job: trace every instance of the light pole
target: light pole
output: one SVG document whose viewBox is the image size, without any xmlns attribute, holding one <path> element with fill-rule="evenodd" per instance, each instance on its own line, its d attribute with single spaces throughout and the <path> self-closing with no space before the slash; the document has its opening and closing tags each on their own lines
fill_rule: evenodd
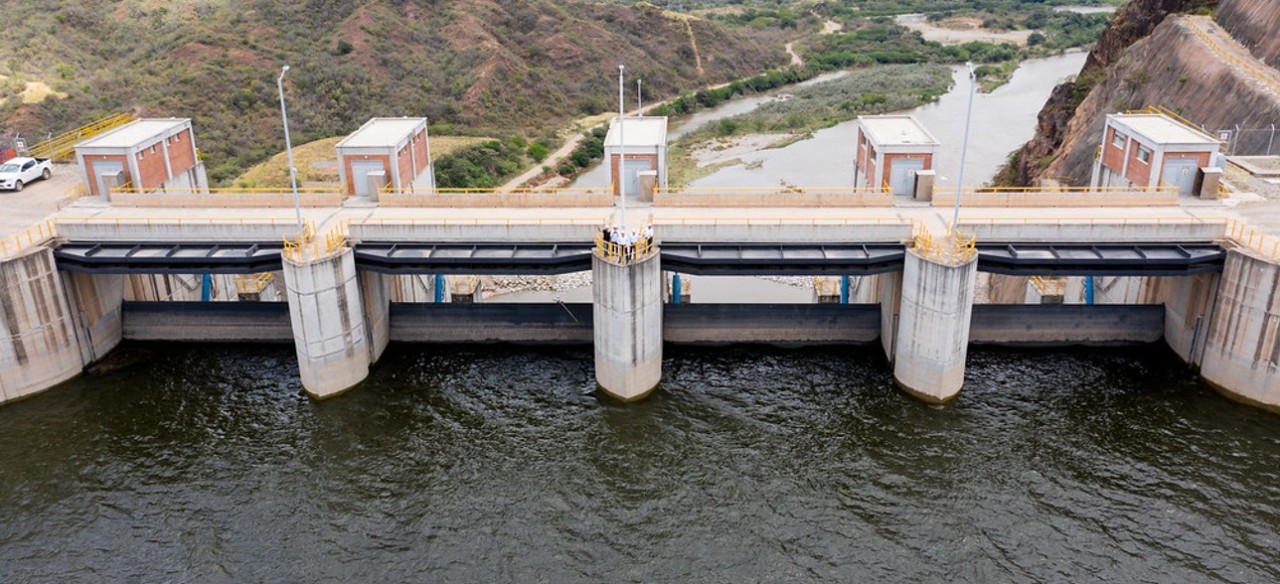
<svg viewBox="0 0 1280 584">
<path fill-rule="evenodd" d="M 619 100 L 619 116 L 618 120 L 619 140 L 619 156 L 617 177 L 619 197 L 621 229 L 626 230 L 626 210 L 625 187 L 626 182 L 625 169 L 624 98 L 624 74 L 625 66 L 621 64 L 617 67 L 619 71 L 618 92 Z"/>
<path fill-rule="evenodd" d="M 951 229 L 954 233 L 957 228 L 963 184 L 965 160 L 967 152 L 967 144 L 969 137 L 970 123 L 976 86 L 976 77 L 973 62 L 968 62 L 967 65 L 970 84 L 970 89 L 962 143 L 960 166 L 957 178 L 957 190 L 953 218 Z"/>
<path fill-rule="evenodd" d="M 281 112 L 286 144 L 286 149 L 289 167 L 290 180 L 295 210 L 298 233 L 298 243 L 301 244 L 303 239 L 303 224 L 301 216 L 299 197 L 297 188 L 296 171 L 291 146 L 289 128 L 283 90 L 283 78 L 290 69 L 290 65 L 284 65 L 277 81 Z"/>
</svg>

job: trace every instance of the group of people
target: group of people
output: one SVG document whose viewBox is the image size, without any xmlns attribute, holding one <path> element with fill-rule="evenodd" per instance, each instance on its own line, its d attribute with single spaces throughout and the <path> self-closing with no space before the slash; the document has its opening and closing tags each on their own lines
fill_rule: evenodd
<svg viewBox="0 0 1280 584">
<path fill-rule="evenodd" d="M 611 254 L 615 253 L 625 260 L 636 260 L 647 256 L 647 250 L 651 249 L 653 242 L 653 229 L 652 224 L 647 224 L 639 231 L 622 229 L 615 225 L 602 227 L 601 236 L 603 242 L 616 245 L 616 252 L 610 251 Z"/>
<path fill-rule="evenodd" d="M 620 228 L 616 225 L 602 227 L 602 239 L 607 242 L 627 247 L 632 246 L 643 240 L 646 244 L 651 245 L 653 237 L 653 229 L 652 224 L 648 224 L 638 232 L 634 230 L 627 231 Z"/>
</svg>

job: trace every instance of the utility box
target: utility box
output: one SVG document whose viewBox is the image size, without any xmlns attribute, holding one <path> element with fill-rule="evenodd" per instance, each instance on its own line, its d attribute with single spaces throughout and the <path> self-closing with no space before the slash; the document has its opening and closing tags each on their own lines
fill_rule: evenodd
<svg viewBox="0 0 1280 584">
<path fill-rule="evenodd" d="M 639 179 L 639 197 L 641 201 L 648 202 L 653 202 L 657 185 L 658 173 L 655 169 L 648 171 L 642 171 L 638 173 Z"/>
<path fill-rule="evenodd" d="M 667 187 L 667 117 L 624 117 L 621 123 L 615 117 L 611 122 L 605 139 L 604 150 L 605 159 L 610 166 L 611 185 L 615 196 L 623 186 L 628 197 L 638 197 L 642 191 L 641 184 L 642 173 L 655 172 L 655 187 Z M 620 157 L 625 152 L 625 161 Z"/>
<path fill-rule="evenodd" d="M 1220 167 L 1222 159 L 1218 154 L 1221 144 L 1217 138 L 1200 129 L 1162 113 L 1135 113 L 1131 114 L 1107 114 L 1102 143 L 1097 151 L 1091 185 L 1095 187 L 1125 187 L 1144 188 L 1162 186 L 1176 187 L 1181 195 L 1191 195 L 1195 190 L 1198 169 L 1205 167 Z"/>
<path fill-rule="evenodd" d="M 917 197 L 917 176 L 920 172 L 933 170 L 935 154 L 940 144 L 929 131 L 911 115 L 882 115 L 878 116 L 858 116 L 856 128 L 856 144 L 854 166 L 854 187 L 859 188 L 873 188 L 899 195 Z"/>
<path fill-rule="evenodd" d="M 204 166 L 199 159 L 190 119 L 162 118 L 136 120 L 78 143 L 75 147 L 77 161 L 81 169 L 89 193 L 95 196 L 107 196 L 111 188 L 126 187 L 132 192 L 150 192 L 160 190 L 173 190 L 175 195 L 190 194 L 207 190 L 208 184 Z M 110 177 L 105 183 L 102 177 Z"/>
<path fill-rule="evenodd" d="M 373 118 L 336 145 L 340 180 L 345 194 L 376 200 L 380 189 L 388 185 L 393 192 L 411 194 L 433 194 L 435 189 L 426 118 Z M 383 182 L 372 188 L 380 172 Z"/>
</svg>

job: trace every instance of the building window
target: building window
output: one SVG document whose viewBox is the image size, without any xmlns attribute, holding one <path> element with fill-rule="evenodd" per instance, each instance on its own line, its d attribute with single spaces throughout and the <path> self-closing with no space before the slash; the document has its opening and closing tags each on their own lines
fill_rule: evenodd
<svg viewBox="0 0 1280 584">
<path fill-rule="evenodd" d="M 1149 164 L 1152 152 L 1145 147 L 1139 145 L 1137 153 L 1137 157 L 1139 161 L 1145 164 Z"/>
<path fill-rule="evenodd" d="M 1112 145 L 1118 148 L 1124 148 L 1127 137 L 1122 133 L 1118 131 L 1114 131 L 1112 141 Z"/>
</svg>

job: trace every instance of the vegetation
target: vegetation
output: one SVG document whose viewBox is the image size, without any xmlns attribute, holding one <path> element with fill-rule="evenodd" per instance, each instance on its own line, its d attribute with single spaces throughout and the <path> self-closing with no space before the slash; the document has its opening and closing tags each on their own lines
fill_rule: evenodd
<svg viewBox="0 0 1280 584">
<path fill-rule="evenodd" d="M 293 138 L 299 143 L 349 133 L 373 116 L 421 115 L 460 134 L 542 136 L 577 116 L 608 111 L 617 62 L 626 61 L 628 75 L 643 77 L 646 93 L 654 98 L 678 94 L 678 89 L 743 77 L 786 61 L 779 45 L 745 27 L 739 33 L 705 20 L 680 21 L 655 8 L 602 2 L 458 0 L 365 0 L 49 0 L 8 3 L 6 14 L 15 25 L 0 40 L 0 74 L 15 80 L 44 83 L 57 92 L 35 105 L 8 98 L 0 106 L 5 127 L 33 137 L 63 131 L 115 112 L 192 118 L 210 180 L 228 185 L 246 169 L 283 149 L 276 83 L 282 64 L 292 65 L 284 81 Z M 690 30 L 700 51 L 715 58 L 702 58 L 699 72 Z"/>
<path fill-rule="evenodd" d="M 948 90 L 952 82 L 951 70 L 942 64 L 921 65 L 891 65 L 854 71 L 838 79 L 794 90 L 788 99 L 767 102 L 749 113 L 723 119 L 682 137 L 669 150 L 672 165 L 669 171 L 671 183 L 677 184 L 697 178 L 700 173 L 694 170 L 690 153 L 700 145 L 716 139 L 743 134 L 785 134 L 792 137 L 773 145 L 783 146 L 812 132 L 864 114 L 876 114 L 913 108 L 936 99 Z"/>
<path fill-rule="evenodd" d="M 526 145 L 518 136 L 504 140 L 491 140 L 472 146 L 462 148 L 436 160 L 435 169 L 437 186 L 441 188 L 496 188 L 523 170 L 528 164 L 525 151 Z"/>
<path fill-rule="evenodd" d="M 305 185 L 336 183 L 339 179 L 336 157 L 336 144 L 345 136 L 336 136 L 294 146 L 293 150 L 299 183 Z M 282 152 L 251 168 L 230 183 L 236 188 L 287 188 L 289 184 L 287 153 Z M 441 136 L 432 134 L 429 139 L 429 146 L 433 158 L 437 161 L 462 148 L 473 146 L 493 139 L 480 137 Z"/>
</svg>

